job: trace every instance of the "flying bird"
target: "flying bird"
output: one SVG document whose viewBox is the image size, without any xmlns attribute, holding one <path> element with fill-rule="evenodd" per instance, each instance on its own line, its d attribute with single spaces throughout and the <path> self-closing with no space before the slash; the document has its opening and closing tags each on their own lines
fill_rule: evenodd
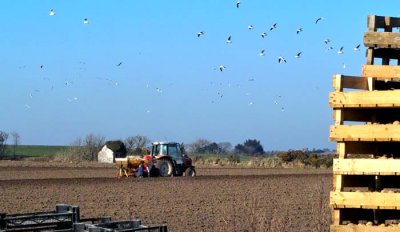
<svg viewBox="0 0 400 232">
<path fill-rule="evenodd" d="M 262 50 L 261 50 L 259 54 L 260 56 L 264 56 L 265 54 L 265 49 L 264 49 Z"/>
<path fill-rule="evenodd" d="M 248 28 L 250 30 L 252 30 L 254 28 L 253 25 L 249 25 Z"/>
<path fill-rule="evenodd" d="M 115 66 L 121 66 L 122 64 L 122 62 L 120 62 Z"/>
<path fill-rule="evenodd" d="M 40 65 L 41 70 L 44 66 L 45 65 Z"/>
<path fill-rule="evenodd" d="M 264 32 L 262 34 L 261 32 L 261 37 L 264 38 L 268 35 L 266 34 L 268 33 Z"/>
<path fill-rule="evenodd" d="M 205 34 L 203 33 L 205 32 L 201 31 L 197 33 L 197 37 L 199 37 Z"/>
<path fill-rule="evenodd" d="M 89 22 L 87 18 L 84 18 L 83 23 L 85 24 L 89 24 Z"/>
<path fill-rule="evenodd" d="M 326 40 L 325 38 L 324 43 L 327 44 L 331 42 L 329 38 L 327 39 Z"/>
<path fill-rule="evenodd" d="M 320 17 L 315 20 L 315 24 L 316 24 L 320 21 L 324 19 L 323 17 Z"/>
<path fill-rule="evenodd" d="M 55 13 L 53 9 L 51 9 L 49 13 L 50 16 L 55 16 Z"/>
<path fill-rule="evenodd" d="M 298 52 L 295 56 L 295 58 L 300 58 L 302 53 L 303 52 Z"/>
<path fill-rule="evenodd" d="M 275 23 L 271 26 L 270 31 L 271 31 L 277 28 L 277 23 Z"/>
<path fill-rule="evenodd" d="M 247 80 L 249 81 L 255 81 L 255 79 L 254 78 L 250 78 L 250 79 Z"/>
<path fill-rule="evenodd" d="M 219 68 L 219 69 L 222 73 L 226 67 L 224 65 L 220 65 Z"/>
<path fill-rule="evenodd" d="M 241 3 L 240 0 L 239 0 L 236 2 L 236 6 L 238 9 Z"/>
<path fill-rule="evenodd" d="M 296 30 L 296 34 L 298 34 L 303 31 L 303 28 L 299 28 Z"/>
<path fill-rule="evenodd" d="M 354 49 L 354 51 L 360 51 L 360 45 L 362 44 L 358 44 Z"/>
<path fill-rule="evenodd" d="M 343 49 L 344 51 L 344 47 L 342 46 L 337 53 L 339 54 L 343 54 L 344 53 Z"/>
<path fill-rule="evenodd" d="M 232 43 L 231 37 L 230 35 L 226 41 L 226 43 Z"/>
<path fill-rule="evenodd" d="M 278 56 L 278 63 L 286 63 L 286 59 L 284 57 L 280 56 L 279 58 Z"/>
</svg>

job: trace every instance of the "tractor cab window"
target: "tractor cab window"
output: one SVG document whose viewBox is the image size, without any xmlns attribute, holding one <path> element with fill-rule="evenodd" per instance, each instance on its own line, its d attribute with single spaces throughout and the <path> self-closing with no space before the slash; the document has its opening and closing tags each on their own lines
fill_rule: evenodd
<svg viewBox="0 0 400 232">
<path fill-rule="evenodd" d="M 179 159 L 180 158 L 180 154 L 177 146 L 169 146 L 169 155 L 175 159 Z"/>
<path fill-rule="evenodd" d="M 166 155 L 168 154 L 167 147 L 167 145 L 161 145 L 161 154 Z"/>
<path fill-rule="evenodd" d="M 160 151 L 160 145 L 157 145 L 153 147 L 153 156 L 155 156 L 159 155 Z"/>
</svg>

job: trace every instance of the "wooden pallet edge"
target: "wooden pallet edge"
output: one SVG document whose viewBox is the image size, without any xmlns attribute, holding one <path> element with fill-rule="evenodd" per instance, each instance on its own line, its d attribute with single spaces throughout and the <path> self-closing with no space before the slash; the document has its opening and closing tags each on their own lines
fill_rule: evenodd
<svg viewBox="0 0 400 232">
<path fill-rule="evenodd" d="M 391 226 L 376 226 L 358 225 L 350 224 L 348 225 L 331 225 L 330 228 L 330 232 L 391 232 L 400 231 L 400 226 L 395 225 Z"/>
</svg>

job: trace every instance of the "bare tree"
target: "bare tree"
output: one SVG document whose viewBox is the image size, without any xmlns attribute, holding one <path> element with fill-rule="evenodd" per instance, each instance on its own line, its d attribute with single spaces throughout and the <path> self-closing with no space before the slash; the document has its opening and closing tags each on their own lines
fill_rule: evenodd
<svg viewBox="0 0 400 232">
<path fill-rule="evenodd" d="M 229 142 L 221 142 L 219 143 L 218 144 L 218 145 L 220 149 L 221 153 L 226 153 L 224 154 L 231 152 L 232 148 L 232 144 Z"/>
<path fill-rule="evenodd" d="M 204 147 L 209 145 L 210 144 L 212 143 L 209 140 L 200 138 L 188 145 L 190 149 L 190 151 L 194 153 L 198 153 L 201 149 L 201 148 L 205 148 Z"/>
<path fill-rule="evenodd" d="M 6 149 L 7 151 L 7 146 L 6 142 L 8 138 L 8 133 L 4 132 L 5 131 L 0 131 L 0 158 L 5 155 Z"/>
<path fill-rule="evenodd" d="M 80 161 L 84 160 L 89 161 L 97 161 L 97 155 L 101 148 L 105 143 L 105 137 L 100 135 L 88 134 L 84 139 L 78 138 L 65 150 L 58 153 L 55 158 L 56 160 L 65 161 Z"/>
<path fill-rule="evenodd" d="M 20 136 L 17 132 L 13 132 L 11 133 L 13 144 L 13 155 L 15 161 L 16 158 L 16 149 L 20 142 Z"/>
<path fill-rule="evenodd" d="M 131 136 L 125 139 L 125 143 L 126 147 L 129 151 L 134 151 L 134 150 L 146 148 L 150 143 L 150 139 L 148 137 L 141 135 L 137 135 L 135 136 Z"/>
</svg>

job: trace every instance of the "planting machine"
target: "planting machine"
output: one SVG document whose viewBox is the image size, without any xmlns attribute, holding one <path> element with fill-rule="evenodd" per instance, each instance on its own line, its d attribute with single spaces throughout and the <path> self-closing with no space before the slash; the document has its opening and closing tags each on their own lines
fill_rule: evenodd
<svg viewBox="0 0 400 232">
<path fill-rule="evenodd" d="M 147 165 L 149 169 L 149 176 L 160 176 L 164 177 L 173 176 L 183 176 L 183 175 L 192 177 L 196 175 L 195 168 L 192 164 L 192 159 L 187 156 L 186 154 L 182 154 L 181 149 L 179 143 L 173 142 L 154 142 L 151 149 L 150 154 L 144 155 L 143 157 L 135 156 L 128 156 L 124 158 L 115 158 L 116 165 L 119 170 L 118 177 L 129 176 L 135 176 L 137 172 L 140 165 Z"/>
</svg>

